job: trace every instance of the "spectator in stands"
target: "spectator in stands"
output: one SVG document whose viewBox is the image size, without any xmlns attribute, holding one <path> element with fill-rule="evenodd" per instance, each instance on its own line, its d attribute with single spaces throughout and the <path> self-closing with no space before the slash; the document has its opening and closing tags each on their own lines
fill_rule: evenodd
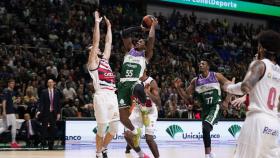
<svg viewBox="0 0 280 158">
<path fill-rule="evenodd" d="M 49 69 L 52 75 L 53 74 L 55 76 L 55 80 L 58 76 L 58 71 L 56 65 L 55 67 L 53 61 L 50 61 L 49 64 L 50 65 L 46 68 L 47 72 Z"/>
<path fill-rule="evenodd" d="M 179 112 L 177 108 L 176 98 L 175 95 L 171 95 L 170 99 L 167 103 L 169 110 L 166 116 L 168 117 L 166 118 L 180 118 L 180 116 Z"/>
<path fill-rule="evenodd" d="M 38 100 L 34 94 L 35 92 L 34 93 L 34 88 L 31 86 L 26 89 L 26 94 L 23 99 L 23 102 L 26 106 L 27 104 L 27 111 L 31 116 L 31 118 L 34 118 L 37 108 L 37 104 Z"/>
<path fill-rule="evenodd" d="M 76 107 L 75 106 L 74 102 L 69 100 L 70 101 L 65 102 L 65 104 L 63 108 L 61 109 L 62 119 L 66 119 L 68 117 L 77 117 L 78 115 L 78 111 Z"/>
<path fill-rule="evenodd" d="M 65 99 L 65 101 L 72 101 L 73 103 L 75 96 L 76 98 L 77 94 L 74 88 L 70 87 L 70 82 L 68 82 L 67 81 L 66 86 L 63 90 L 63 94 Z"/>
<path fill-rule="evenodd" d="M 82 117 L 96 117 L 94 115 L 94 111 L 93 104 L 86 104 L 81 106 L 78 108 L 78 109 L 81 116 Z"/>
</svg>

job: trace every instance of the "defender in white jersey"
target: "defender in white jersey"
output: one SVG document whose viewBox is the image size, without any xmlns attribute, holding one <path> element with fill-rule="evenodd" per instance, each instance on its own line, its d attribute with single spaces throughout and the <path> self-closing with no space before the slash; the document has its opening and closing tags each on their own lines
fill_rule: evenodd
<svg viewBox="0 0 280 158">
<path fill-rule="evenodd" d="M 147 96 L 147 100 L 145 105 L 143 106 L 139 104 L 134 104 L 134 106 L 132 106 L 132 110 L 131 114 L 129 118 L 135 128 L 143 128 L 144 125 L 145 127 L 145 135 L 146 141 L 155 158 L 159 158 L 159 153 L 157 145 L 155 141 L 154 140 L 154 133 L 156 129 L 156 123 L 158 116 L 158 112 L 157 107 L 162 105 L 161 104 L 161 100 L 159 94 L 159 90 L 156 81 L 151 77 L 147 76 L 147 69 L 146 69 L 143 75 L 140 79 L 145 88 L 145 92 Z"/>
<path fill-rule="evenodd" d="M 102 19 L 99 17 L 99 13 L 95 11 L 95 23 L 93 37 L 93 45 L 90 51 L 88 61 L 88 70 L 92 79 L 93 79 L 93 84 L 95 89 L 94 100 L 94 105 L 95 115 L 97 123 L 96 146 L 96 157 L 99 158 L 104 157 L 102 158 L 107 158 L 107 146 L 110 142 L 118 130 L 119 118 L 119 113 L 118 106 L 117 97 L 115 93 L 116 88 L 115 83 L 115 77 L 109 64 L 109 60 L 111 52 L 112 34 L 110 21 L 105 17 L 104 17 L 107 27 L 107 32 L 105 42 L 105 47 L 104 52 L 101 57 L 99 57 L 100 53 L 99 47 L 100 35 L 99 25 Z M 106 131 L 109 123 L 109 128 L 107 134 Z M 105 133 L 106 135 L 104 139 Z"/>
<path fill-rule="evenodd" d="M 231 84 L 224 86 L 227 92 L 238 95 L 249 94 L 250 103 L 248 109 L 247 116 L 242 128 L 238 140 L 234 158 L 280 158 L 280 150 L 278 140 L 280 129 L 280 123 L 278 117 L 277 118 L 280 96 L 280 68 L 277 62 L 277 55 L 279 58 L 280 52 L 280 34 L 270 30 L 259 33 L 258 39 L 258 60 L 252 62 L 246 75 L 244 80 L 236 84 Z"/>
</svg>

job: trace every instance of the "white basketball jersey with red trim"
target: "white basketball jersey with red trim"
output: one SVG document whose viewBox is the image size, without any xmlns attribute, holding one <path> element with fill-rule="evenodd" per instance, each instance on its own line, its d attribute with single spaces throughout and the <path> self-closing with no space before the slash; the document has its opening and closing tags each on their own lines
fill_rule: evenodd
<svg viewBox="0 0 280 158">
<path fill-rule="evenodd" d="M 151 83 L 154 79 L 152 77 L 148 77 L 145 81 L 142 82 L 144 86 L 144 87 L 149 84 L 151 84 Z M 148 95 L 147 98 L 147 103 L 146 104 L 150 102 L 152 106 L 156 106 L 156 105 L 149 97 Z"/>
<path fill-rule="evenodd" d="M 90 75 L 93 80 L 93 85 L 96 91 L 100 90 L 101 89 L 113 90 L 114 91 L 116 90 L 115 79 L 115 75 L 114 75 L 110 66 L 108 62 L 108 60 L 104 59 L 100 59 L 99 64 L 97 68 L 93 70 L 89 70 Z"/>
<path fill-rule="evenodd" d="M 269 114 L 274 116 L 277 117 L 278 109 L 277 111 L 277 106 L 279 102 L 280 88 L 280 69 L 279 65 L 275 64 L 273 64 L 270 60 L 266 59 L 263 59 L 262 62 L 264 62 L 266 69 L 265 68 L 265 73 L 263 77 L 255 86 L 250 93 L 249 96 L 250 103 L 248 109 L 249 110 L 248 114 L 251 113 L 260 112 Z"/>
</svg>

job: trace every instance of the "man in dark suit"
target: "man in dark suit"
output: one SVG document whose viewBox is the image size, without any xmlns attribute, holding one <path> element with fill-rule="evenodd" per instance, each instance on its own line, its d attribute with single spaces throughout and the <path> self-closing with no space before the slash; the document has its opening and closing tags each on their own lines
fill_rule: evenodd
<svg viewBox="0 0 280 158">
<path fill-rule="evenodd" d="M 58 90 L 54 88 L 55 83 L 53 79 L 49 79 L 47 83 L 48 87 L 49 88 L 45 89 L 41 92 L 40 99 L 40 104 L 39 111 L 37 114 L 42 122 L 43 130 L 42 136 L 43 138 L 43 146 L 44 146 L 46 141 L 46 137 L 48 137 L 48 144 L 49 150 L 52 150 L 53 148 L 54 143 L 54 139 L 56 132 L 55 133 L 56 127 L 56 121 L 60 119 L 60 109 L 61 111 L 60 102 L 61 94 Z"/>
<path fill-rule="evenodd" d="M 31 146 L 37 147 L 40 141 L 40 136 L 42 132 L 42 127 L 39 123 L 39 122 L 33 119 L 30 119 L 30 114 L 26 113 L 25 115 L 24 113 L 24 120 L 25 120 L 21 125 L 21 129 L 20 127 L 19 133 L 25 141 L 27 147 L 33 147 Z"/>
</svg>

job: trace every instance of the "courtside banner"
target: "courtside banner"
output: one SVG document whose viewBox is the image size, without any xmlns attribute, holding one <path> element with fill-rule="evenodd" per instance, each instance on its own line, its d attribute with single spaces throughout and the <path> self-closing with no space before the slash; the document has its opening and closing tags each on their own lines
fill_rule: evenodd
<svg viewBox="0 0 280 158">
<path fill-rule="evenodd" d="M 203 144 L 202 133 L 202 126 L 200 121 L 158 121 L 156 125 L 156 131 L 154 137 L 159 146 L 178 146 L 190 144 Z M 78 120 L 72 121 L 66 121 L 66 145 L 78 145 L 91 146 L 95 144 L 95 136 L 97 131 L 96 122 L 94 121 L 82 121 Z M 216 125 L 211 133 L 212 143 L 215 144 L 223 144 L 234 145 L 239 135 L 243 122 L 233 121 L 221 121 Z M 124 136 L 123 135 L 124 127 L 119 123 L 119 132 L 114 138 L 112 142 L 114 144 L 125 144 Z M 142 131 L 142 140 L 145 139 L 144 134 L 145 128 Z M 141 142 L 145 143 L 144 140 Z"/>
<path fill-rule="evenodd" d="M 280 17 L 280 7 L 278 6 L 268 5 L 257 3 L 250 2 L 237 0 L 162 0 L 160 1 L 174 3 L 185 5 L 196 6 L 210 8 L 228 10 L 242 12 L 244 12 L 256 14 L 273 16 Z"/>
</svg>

